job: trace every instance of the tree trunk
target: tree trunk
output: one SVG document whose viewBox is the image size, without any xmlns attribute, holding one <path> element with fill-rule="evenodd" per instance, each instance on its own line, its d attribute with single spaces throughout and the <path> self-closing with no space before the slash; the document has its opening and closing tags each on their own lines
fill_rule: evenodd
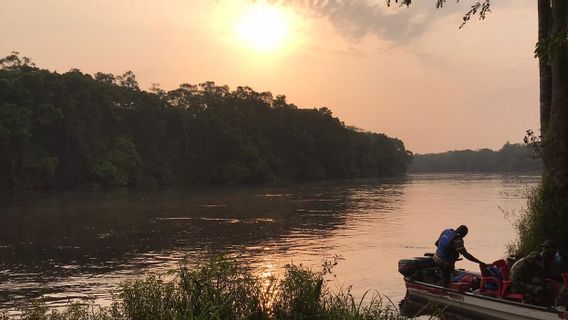
<svg viewBox="0 0 568 320">
<path fill-rule="evenodd" d="M 541 135 L 545 132 L 548 126 L 552 93 L 552 74 L 549 62 L 548 55 L 541 54 L 539 58 L 540 100 L 540 113 Z M 550 0 L 538 0 L 538 42 L 541 44 L 547 41 L 551 33 L 552 15 Z"/>
<path fill-rule="evenodd" d="M 565 40 L 568 27 L 568 0 L 551 0 L 552 21 L 549 36 L 557 37 L 564 35 L 558 42 L 551 46 L 548 58 L 545 53 L 540 59 L 541 69 L 541 87 L 541 101 L 541 118 L 545 120 L 541 124 L 542 146 L 543 158 L 547 173 L 551 179 L 554 187 L 563 195 L 568 195 L 568 46 Z M 539 0 L 539 23 L 542 18 L 543 25 L 539 25 L 539 37 L 541 28 L 544 34 L 546 28 L 546 11 L 541 14 L 540 10 L 546 10 L 544 1 Z M 547 103 L 549 88 L 551 87 L 550 104 Z M 542 64 L 549 64 L 550 72 L 547 71 L 547 66 Z M 547 80 L 550 73 L 551 81 Z"/>
</svg>

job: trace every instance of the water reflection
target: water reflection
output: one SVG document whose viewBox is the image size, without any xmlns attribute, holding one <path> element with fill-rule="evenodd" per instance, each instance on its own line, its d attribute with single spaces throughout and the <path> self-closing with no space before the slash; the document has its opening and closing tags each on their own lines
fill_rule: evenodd
<svg viewBox="0 0 568 320">
<path fill-rule="evenodd" d="M 337 268 L 338 278 L 355 285 L 355 293 L 377 288 L 395 299 L 404 296 L 404 286 L 395 268 L 399 257 L 419 255 L 431 248 L 434 239 L 441 229 L 463 223 L 470 225 L 471 234 L 466 245 L 474 254 L 482 250 L 488 255 L 500 254 L 513 235 L 512 229 L 500 210 L 518 210 L 522 203 L 521 191 L 525 183 L 533 184 L 537 178 L 494 175 L 419 175 L 397 181 L 351 181 L 313 184 L 282 188 L 247 188 L 201 191 L 105 192 L 50 194 L 1 199 L 0 214 L 0 303 L 6 306 L 15 302 L 40 297 L 54 304 L 63 303 L 72 298 L 92 296 L 102 301 L 109 301 L 109 291 L 116 288 L 121 281 L 151 271 L 160 272 L 176 267 L 177 261 L 187 256 L 195 258 L 205 254 L 226 253 L 243 256 L 269 275 L 278 275 L 283 265 L 290 262 L 318 265 L 322 258 L 338 254 L 346 259 Z M 491 227 L 484 221 L 492 219 Z"/>
</svg>

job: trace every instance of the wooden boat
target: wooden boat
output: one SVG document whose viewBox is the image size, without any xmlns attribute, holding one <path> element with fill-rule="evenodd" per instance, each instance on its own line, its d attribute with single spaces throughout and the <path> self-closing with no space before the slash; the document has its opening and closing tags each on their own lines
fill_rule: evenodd
<svg viewBox="0 0 568 320">
<path fill-rule="evenodd" d="M 517 301 L 509 300 L 505 298 L 483 292 L 476 288 L 480 284 L 475 280 L 481 278 L 481 274 L 462 270 L 457 270 L 457 275 L 466 276 L 474 280 L 469 283 L 455 282 L 448 288 L 438 285 L 439 278 L 437 275 L 435 265 L 430 257 L 421 257 L 413 259 L 399 260 L 399 271 L 403 274 L 407 291 L 405 299 L 401 303 L 401 310 L 404 315 L 412 317 L 425 314 L 431 314 L 437 312 L 442 312 L 450 318 L 466 319 L 509 320 L 537 320 L 568 319 L 568 312 L 565 307 L 544 307 Z"/>
</svg>

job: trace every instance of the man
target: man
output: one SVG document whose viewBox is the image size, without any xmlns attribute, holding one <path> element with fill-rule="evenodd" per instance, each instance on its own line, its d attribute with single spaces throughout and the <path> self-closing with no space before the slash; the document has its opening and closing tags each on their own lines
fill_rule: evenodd
<svg viewBox="0 0 568 320">
<path fill-rule="evenodd" d="M 548 299 L 545 285 L 544 270 L 542 260 L 542 256 L 539 252 L 533 251 L 525 257 L 518 260 L 511 268 L 510 280 L 512 281 L 511 291 L 515 293 L 524 293 L 526 302 L 540 305 L 544 305 Z"/>
<path fill-rule="evenodd" d="M 451 275 L 455 267 L 455 263 L 458 259 L 460 254 L 467 259 L 478 264 L 485 264 L 473 256 L 465 249 L 463 238 L 468 234 L 468 228 L 464 225 L 460 225 L 456 230 L 448 229 L 444 230 L 435 244 L 437 247 L 436 253 L 434 256 L 434 260 L 441 272 L 441 285 L 447 287 L 450 285 Z"/>
<path fill-rule="evenodd" d="M 564 272 L 562 264 L 561 257 L 558 252 L 558 248 L 555 242 L 551 240 L 547 240 L 541 245 L 542 251 L 541 251 L 543 262 L 544 274 L 545 278 L 554 280 L 554 281 L 562 283 L 563 281 L 561 274 Z"/>
</svg>

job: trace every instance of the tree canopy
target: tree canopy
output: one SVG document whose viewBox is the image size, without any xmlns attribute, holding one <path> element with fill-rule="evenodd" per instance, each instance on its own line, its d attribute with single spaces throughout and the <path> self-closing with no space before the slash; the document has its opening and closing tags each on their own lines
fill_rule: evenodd
<svg viewBox="0 0 568 320">
<path fill-rule="evenodd" d="M 404 174 L 411 158 L 402 141 L 382 134 L 366 132 L 347 127 L 326 108 L 301 109 L 286 101 L 285 96 L 274 96 L 269 92 L 257 92 L 248 87 L 239 87 L 234 90 L 208 82 L 197 85 L 183 84 L 176 90 L 165 91 L 155 87 L 150 91 L 141 90 L 132 71 L 119 76 L 99 72 L 92 76 L 75 69 L 62 74 L 39 68 L 15 53 L 0 60 L 0 191 L 45 188 L 68 188 L 98 186 L 154 186 L 244 183 L 266 183 L 278 181 L 312 181 L 316 180 L 395 176 Z"/>
</svg>

